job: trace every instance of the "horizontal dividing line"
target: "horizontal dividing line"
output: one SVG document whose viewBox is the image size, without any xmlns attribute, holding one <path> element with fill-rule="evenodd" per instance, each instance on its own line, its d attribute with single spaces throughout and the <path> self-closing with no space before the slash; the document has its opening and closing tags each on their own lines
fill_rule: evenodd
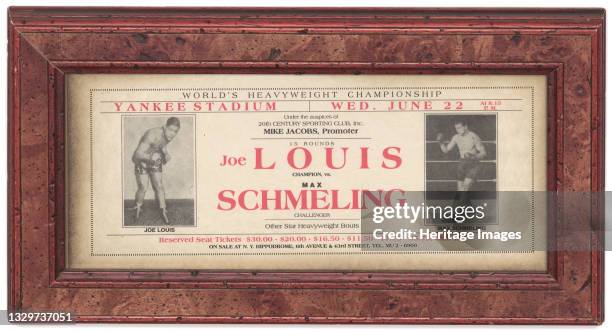
<svg viewBox="0 0 612 331">
<path fill-rule="evenodd" d="M 288 236 L 297 235 L 359 235 L 370 234 L 368 233 L 338 233 L 322 232 L 320 233 L 222 233 L 218 234 L 202 233 L 149 233 L 127 234 L 108 234 L 105 236 L 112 236 L 110 237 L 121 236 L 185 236 L 189 235 L 194 236 L 216 236 L 241 235 L 245 236 L 252 235 L 290 235 Z M 262 244 L 260 242 L 253 244 Z M 157 227 L 156 225 L 152 227 Z"/>
<path fill-rule="evenodd" d="M 453 90 L 458 89 L 462 90 L 485 89 L 489 90 L 510 89 L 532 89 L 534 86 L 411 86 L 390 86 L 368 87 L 354 86 L 352 87 L 250 87 L 226 87 L 210 88 L 212 87 L 182 88 L 95 88 L 90 90 L 98 92 L 129 91 L 197 91 L 205 90 L 212 91 L 225 91 L 229 90 L 236 91 L 256 90 L 259 91 L 282 90 L 288 91 L 291 90 L 297 91 L 302 90 L 369 90 L 417 90 L 434 89 Z M 297 63 L 315 63 L 319 62 L 336 64 L 340 61 L 301 61 Z M 252 63 L 252 61 L 211 61 L 215 64 L 229 62 L 229 63 L 238 62 Z M 366 65 L 371 69 L 371 63 L 367 62 Z M 409 63 L 416 65 L 422 65 L 422 63 Z M 271 64 L 276 64 L 276 62 L 267 62 Z M 177 63 L 185 63 L 185 61 L 180 61 Z"/>
<path fill-rule="evenodd" d="M 113 100 L 115 101 L 109 100 L 98 101 L 102 103 L 131 102 L 146 103 L 146 102 L 153 103 L 182 102 L 194 103 L 197 102 L 211 103 L 216 102 L 292 102 L 355 102 L 359 101 L 376 102 L 387 102 L 391 101 L 410 102 L 435 101 L 522 101 L 525 99 L 400 99 L 402 98 L 394 99 L 361 99 L 357 98 L 355 99 L 291 99 L 293 100 L 285 99 L 269 99 L 225 100 Z"/>
<path fill-rule="evenodd" d="M 455 182 L 458 180 L 454 179 L 426 179 L 426 182 Z M 480 182 L 496 182 L 496 179 L 478 179 L 475 181 Z"/>
<path fill-rule="evenodd" d="M 269 219 L 264 219 L 264 221 L 351 221 L 362 220 L 359 218 L 345 218 L 347 219 L 339 218 L 330 219 L 318 218 L 267 218 Z"/>
<path fill-rule="evenodd" d="M 271 137 L 269 138 L 249 138 L 252 140 L 315 140 L 319 139 L 326 140 L 340 140 L 338 139 L 345 140 L 369 140 L 373 138 L 368 137 L 361 138 L 359 137 L 330 137 L 326 138 L 318 137 L 311 138 L 305 137 Z"/>
<path fill-rule="evenodd" d="M 118 112 L 116 111 L 101 111 L 100 114 L 120 114 L 127 115 L 150 114 L 164 115 L 175 114 L 229 114 L 252 113 L 259 113 L 263 114 L 276 113 L 342 113 L 360 114 L 369 113 L 395 113 L 393 114 L 406 113 L 433 112 L 447 112 L 453 114 L 458 114 L 464 112 L 482 112 L 486 113 L 503 112 L 519 112 L 523 110 L 512 109 L 502 110 L 484 110 L 480 109 L 472 110 L 455 110 L 433 109 L 427 110 L 394 110 L 390 111 L 386 110 L 368 110 L 364 111 L 354 110 L 332 110 L 322 111 L 300 110 L 285 111 L 273 110 L 250 110 L 228 111 L 156 111 L 131 112 L 123 111 Z"/>
<path fill-rule="evenodd" d="M 426 163 L 455 163 L 462 162 L 462 160 L 426 160 Z M 498 161 L 494 160 L 480 160 L 477 162 L 484 163 L 495 163 Z"/>
<path fill-rule="evenodd" d="M 446 140 L 441 142 L 436 140 L 427 140 L 424 142 L 429 143 L 450 143 L 450 141 Z M 496 141 L 486 140 L 481 140 L 482 143 L 490 143 L 494 144 L 498 143 Z"/>
</svg>

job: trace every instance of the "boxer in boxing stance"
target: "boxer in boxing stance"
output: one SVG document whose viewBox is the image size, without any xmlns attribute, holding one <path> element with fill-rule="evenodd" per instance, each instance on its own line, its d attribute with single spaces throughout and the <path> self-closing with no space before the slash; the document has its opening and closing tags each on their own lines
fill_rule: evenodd
<svg viewBox="0 0 612 331">
<path fill-rule="evenodd" d="M 443 153 L 448 153 L 456 147 L 458 148 L 460 159 L 457 170 L 457 181 L 458 201 L 463 205 L 469 205 L 469 201 L 468 192 L 471 188 L 476 180 L 480 169 L 480 161 L 486 157 L 486 151 L 479 136 L 472 131 L 469 130 L 467 124 L 461 120 L 456 120 L 454 127 L 457 133 L 453 136 L 448 144 L 443 143 L 443 133 L 438 133 L 436 138 Z"/>
<path fill-rule="evenodd" d="M 141 138 L 137 147 L 133 154 L 132 160 L 135 166 L 135 176 L 138 187 L 135 196 L 136 206 L 132 208 L 136 211 L 136 220 L 140 215 L 142 206 L 147 188 L 150 180 L 159 203 L 160 210 L 165 224 L 170 224 L 166 210 L 165 191 L 163 183 L 163 165 L 170 161 L 171 157 L 167 150 L 167 144 L 171 142 L 178 133 L 180 129 L 180 120 L 175 117 L 169 117 L 164 126 L 152 128 L 146 131 Z"/>
</svg>

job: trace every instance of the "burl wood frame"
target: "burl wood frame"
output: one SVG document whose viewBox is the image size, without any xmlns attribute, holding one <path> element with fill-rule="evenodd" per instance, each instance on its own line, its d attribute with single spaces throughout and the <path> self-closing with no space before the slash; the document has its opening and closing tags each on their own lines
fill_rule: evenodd
<svg viewBox="0 0 612 331">
<path fill-rule="evenodd" d="M 604 176 L 604 10 L 356 9 L 334 9 L 56 8 L 13 8 L 9 9 L 9 165 L 9 310 L 14 311 L 71 311 L 80 322 L 379 323 L 509 323 L 599 324 L 603 319 L 603 203 L 594 202 L 590 210 L 572 210 L 557 205 L 549 224 L 549 241 L 553 249 L 548 254 L 548 270 L 543 273 L 410 273 L 292 272 L 162 271 L 70 271 L 64 266 L 64 144 L 64 78 L 71 73 L 235 73 L 466 74 L 544 74 L 548 76 L 548 190 L 557 191 L 603 192 Z M 591 250 L 571 251 L 562 248 L 562 240 L 584 241 Z M 562 234 L 561 224 L 571 218 L 574 232 Z"/>
</svg>

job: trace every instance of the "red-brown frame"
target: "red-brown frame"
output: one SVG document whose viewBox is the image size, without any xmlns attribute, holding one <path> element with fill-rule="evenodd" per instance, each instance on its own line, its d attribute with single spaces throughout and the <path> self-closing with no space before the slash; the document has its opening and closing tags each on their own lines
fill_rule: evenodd
<svg viewBox="0 0 612 331">
<path fill-rule="evenodd" d="M 603 206 L 596 201 L 583 223 L 578 223 L 590 235 L 588 252 L 570 252 L 561 248 L 550 250 L 546 273 L 427 273 L 325 272 L 135 271 L 65 271 L 64 251 L 64 75 L 85 72 L 120 73 L 306 73 L 412 74 L 419 73 L 488 74 L 545 74 L 548 78 L 548 190 L 603 192 L 603 93 L 604 13 L 600 10 L 369 9 L 281 9 L 13 8 L 9 10 L 9 270 L 9 308 L 13 310 L 72 310 L 78 321 L 151 322 L 239 322 L 478 323 L 600 323 L 603 319 Z M 237 56 L 206 47 L 206 41 L 225 45 L 253 42 L 252 48 L 234 49 Z M 123 295 L 125 300 L 138 303 L 138 310 L 119 313 L 122 300 L 98 302 L 113 293 Z M 234 309 L 214 306 L 214 301 L 229 298 L 253 303 Z M 186 314 L 179 308 L 186 300 L 204 300 L 207 310 L 194 307 Z M 332 304 L 342 293 L 352 300 L 354 308 L 341 308 Z M 549 241 L 555 244 L 561 237 L 560 226 L 550 226 Z M 437 301 L 448 293 L 453 295 L 452 309 Z M 160 305 L 168 297 L 178 300 L 175 308 Z M 494 311 L 480 308 L 487 301 L 499 302 Z M 329 52 L 339 44 L 353 52 Z M 360 48 L 374 43 L 375 49 L 370 54 Z M 401 302 L 403 298 L 418 303 L 422 309 Z M 554 214 L 549 224 L 554 225 L 564 218 Z M 454 47 L 457 54 L 445 54 L 444 49 Z M 561 300 L 554 308 L 545 300 Z M 500 53 L 490 47 L 505 48 L 508 54 Z M 142 297 L 160 301 L 144 303 Z M 441 309 L 441 314 L 421 310 Z M 378 307 L 376 311 L 363 310 L 370 306 Z M 418 45 L 413 50 L 407 40 Z"/>
</svg>

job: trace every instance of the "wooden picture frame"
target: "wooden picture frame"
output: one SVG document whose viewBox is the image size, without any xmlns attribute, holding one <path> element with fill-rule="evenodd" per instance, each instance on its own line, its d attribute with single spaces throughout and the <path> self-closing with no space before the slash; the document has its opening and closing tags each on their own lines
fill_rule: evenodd
<svg viewBox="0 0 612 331">
<path fill-rule="evenodd" d="M 603 320 L 603 202 L 596 200 L 589 211 L 580 211 L 573 226 L 581 231 L 561 234 L 563 214 L 549 221 L 549 238 L 556 249 L 549 250 L 546 273 L 413 272 L 273 272 L 105 270 L 75 271 L 65 269 L 65 77 L 72 73 L 301 73 L 521 74 L 538 73 L 548 77 L 547 187 L 549 191 L 603 192 L 604 188 L 604 11 L 600 9 L 387 9 L 140 8 L 87 8 L 15 7 L 9 9 L 8 199 L 9 249 L 9 311 L 71 311 L 78 322 L 167 323 L 337 323 L 508 324 L 600 324 Z M 563 248 L 562 241 L 569 240 L 586 241 L 591 250 L 575 251 Z M 224 45 L 233 46 L 232 53 L 219 48 Z M 259 43 L 253 36 L 266 39 Z"/>
</svg>

